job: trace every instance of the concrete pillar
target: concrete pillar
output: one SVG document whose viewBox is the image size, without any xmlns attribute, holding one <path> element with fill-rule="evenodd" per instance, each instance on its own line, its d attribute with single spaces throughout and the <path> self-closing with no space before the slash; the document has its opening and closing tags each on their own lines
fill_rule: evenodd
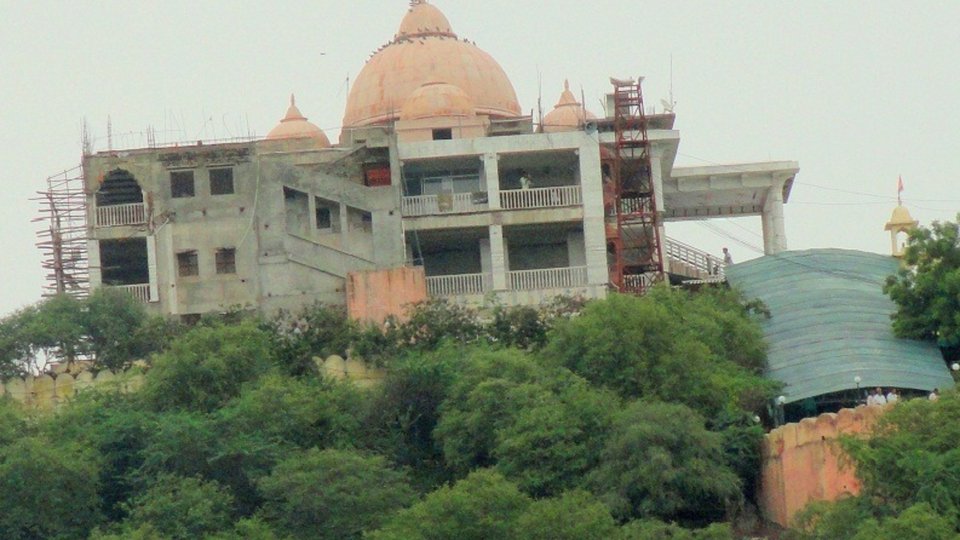
<svg viewBox="0 0 960 540">
<path fill-rule="evenodd" d="M 583 225 L 584 241 L 588 283 L 592 285 L 606 285 L 609 279 L 606 251 L 606 235 L 603 196 L 603 187 L 599 144 L 584 133 L 584 138 L 578 150 L 584 218 Z"/>
<path fill-rule="evenodd" d="M 159 302 L 159 288 L 157 270 L 157 259 L 156 236 L 150 235 L 146 237 L 146 241 L 148 266 L 149 298 L 151 302 Z"/>
<path fill-rule="evenodd" d="M 663 189 L 662 166 L 661 167 L 662 152 L 660 148 L 654 147 L 651 150 L 651 178 L 655 200 L 655 208 L 659 217 L 657 225 L 660 242 L 659 251 L 660 249 L 659 258 L 663 263 L 666 271 L 666 260 L 663 254 L 663 247 L 666 237 L 665 235 L 664 218 L 665 207 Z"/>
<path fill-rule="evenodd" d="M 92 290 L 102 286 L 102 264 L 100 258 L 99 241 L 95 239 L 91 239 L 87 241 L 88 245 L 89 277 L 89 282 Z"/>
<path fill-rule="evenodd" d="M 483 171 L 488 197 L 488 204 L 490 209 L 501 209 L 500 198 L 499 160 L 499 155 L 493 153 L 489 153 L 482 156 Z"/>
<path fill-rule="evenodd" d="M 787 244 L 783 208 L 782 183 L 776 183 L 768 189 L 762 213 L 762 220 L 764 244 L 765 255 L 774 255 L 787 250 Z"/>
<path fill-rule="evenodd" d="M 495 290 L 507 290 L 507 279 L 508 263 L 506 257 L 505 243 L 502 225 L 492 225 L 489 229 L 490 264 L 491 268 L 493 288 Z"/>
</svg>

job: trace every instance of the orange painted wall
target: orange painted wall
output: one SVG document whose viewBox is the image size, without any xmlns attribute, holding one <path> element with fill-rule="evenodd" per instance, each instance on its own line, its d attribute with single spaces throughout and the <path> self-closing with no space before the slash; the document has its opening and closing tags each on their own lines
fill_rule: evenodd
<svg viewBox="0 0 960 540">
<path fill-rule="evenodd" d="M 787 527 L 795 514 L 810 502 L 824 500 L 831 501 L 846 495 L 856 495 L 860 489 L 853 466 L 842 459 L 842 452 L 836 442 L 840 435 L 857 434 L 868 434 L 874 424 L 886 408 L 877 406 L 861 406 L 854 409 L 843 409 L 836 413 L 829 413 L 782 426 L 768 433 L 763 441 L 760 489 L 758 497 L 761 511 L 766 519 Z"/>
<path fill-rule="evenodd" d="M 352 319 L 380 324 L 390 315 L 403 318 L 406 305 L 423 301 L 427 299 L 425 275 L 422 267 L 402 267 L 391 269 L 348 273 L 346 284 L 348 314 Z"/>
</svg>

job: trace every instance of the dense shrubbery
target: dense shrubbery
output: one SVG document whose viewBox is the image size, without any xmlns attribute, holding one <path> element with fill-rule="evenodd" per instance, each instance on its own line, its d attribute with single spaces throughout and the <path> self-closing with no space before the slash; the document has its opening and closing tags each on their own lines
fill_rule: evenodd
<svg viewBox="0 0 960 540">
<path fill-rule="evenodd" d="M 0 342 L 0 349 L 18 360 L 43 349 L 69 355 L 97 353 L 103 367 L 123 366 L 142 356 L 150 363 L 142 390 L 125 395 L 114 388 L 90 389 L 52 414 L 28 415 L 9 403 L 0 404 L 0 538 L 282 539 L 370 538 L 627 539 L 655 538 L 732 539 L 728 524 L 746 502 L 756 469 L 761 431 L 752 421 L 754 408 L 777 389 L 759 376 L 765 357 L 760 334 L 740 298 L 730 290 L 692 294 L 662 289 L 643 299 L 617 296 L 585 305 L 561 300 L 543 309 L 495 307 L 482 319 L 476 311 L 436 301 L 414 307 L 408 322 L 393 321 L 384 331 L 348 321 L 341 311 L 322 306 L 264 321 L 239 314 L 204 321 L 190 330 L 150 318 L 122 299 L 98 295 L 80 304 L 59 298 L 0 321 L 1 328 L 21 332 Z M 315 370 L 312 357 L 350 352 L 387 368 L 386 381 L 371 391 L 324 379 Z M 55 321 L 57 330 L 43 329 L 41 321 Z"/>
</svg>

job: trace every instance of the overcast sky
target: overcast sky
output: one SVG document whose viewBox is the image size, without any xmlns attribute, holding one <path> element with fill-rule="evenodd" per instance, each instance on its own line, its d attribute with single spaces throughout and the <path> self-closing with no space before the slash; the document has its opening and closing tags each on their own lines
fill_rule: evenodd
<svg viewBox="0 0 960 540">
<path fill-rule="evenodd" d="M 785 212 L 789 248 L 840 247 L 887 253 L 890 239 L 882 229 L 896 202 L 896 177 L 904 176 L 904 201 L 918 220 L 954 219 L 960 207 L 958 131 L 960 127 L 960 32 L 960 2 L 816 1 L 471 0 L 432 0 L 450 19 L 455 32 L 472 40 L 498 60 L 512 80 L 525 112 L 536 107 L 540 79 L 545 107 L 556 102 L 566 77 L 595 113 L 612 77 L 644 75 L 648 105 L 669 96 L 672 76 L 681 141 L 678 165 L 694 165 L 796 159 L 801 169 Z M 183 141 L 267 133 L 284 114 L 289 93 L 295 92 L 300 110 L 336 140 L 346 98 L 348 78 L 355 77 L 372 51 L 392 38 L 407 8 L 406 0 L 273 1 L 255 0 L 168 0 L 163 2 L 0 0 L 0 181 L 4 195 L 0 200 L 0 316 L 38 299 L 42 282 L 39 253 L 34 246 L 38 204 L 30 200 L 48 176 L 80 164 L 80 124 L 85 117 L 99 149 L 106 149 L 107 117 L 112 119 L 114 147 L 145 145 L 144 130 L 152 126 L 159 141 Z M 667 226 L 669 235 L 715 253 L 727 245 L 738 261 L 760 256 L 760 217 Z"/>
</svg>

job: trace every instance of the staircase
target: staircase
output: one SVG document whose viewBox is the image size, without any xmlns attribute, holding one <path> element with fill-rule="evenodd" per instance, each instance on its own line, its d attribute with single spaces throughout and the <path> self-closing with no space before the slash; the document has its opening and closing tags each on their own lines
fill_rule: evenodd
<svg viewBox="0 0 960 540">
<path fill-rule="evenodd" d="M 663 241 L 663 250 L 666 261 L 665 270 L 670 275 L 683 281 L 698 281 L 719 283 L 725 281 L 725 266 L 723 260 L 708 253 L 668 237 Z"/>
</svg>

